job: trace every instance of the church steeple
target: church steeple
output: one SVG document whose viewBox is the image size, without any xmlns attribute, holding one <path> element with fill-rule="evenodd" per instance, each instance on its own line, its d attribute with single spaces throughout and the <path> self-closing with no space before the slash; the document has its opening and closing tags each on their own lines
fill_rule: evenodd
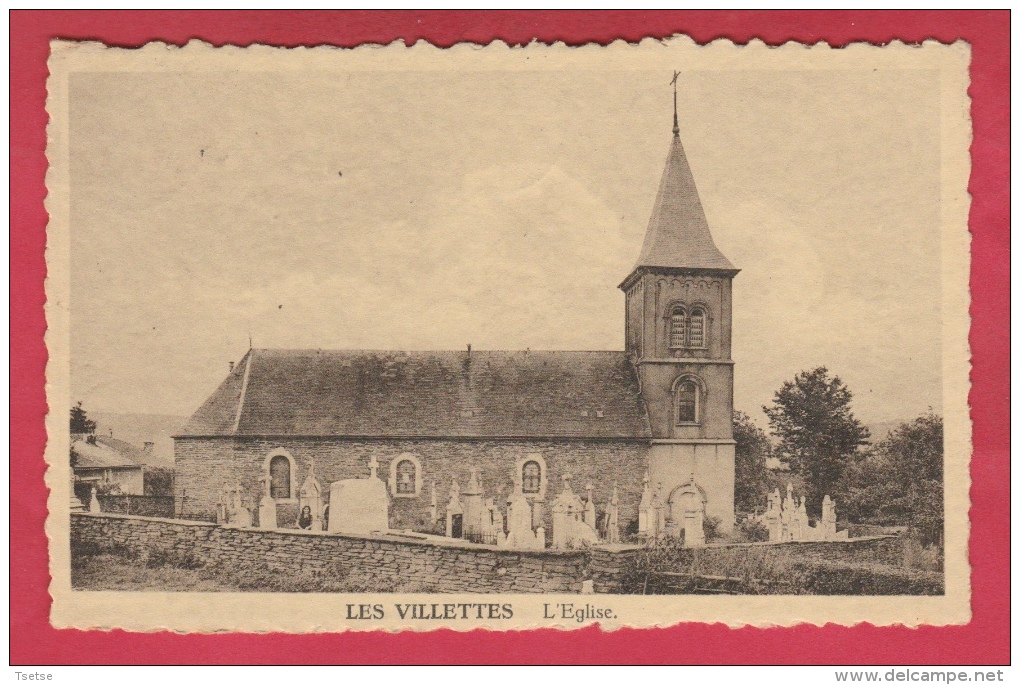
<svg viewBox="0 0 1020 685">
<path fill-rule="evenodd" d="M 652 482 L 661 485 L 670 502 L 678 502 L 685 492 L 696 492 L 706 515 L 719 517 L 723 530 L 731 530 L 734 520 L 735 444 L 733 437 L 733 361 L 731 357 L 733 277 L 739 272 L 715 246 L 679 134 L 675 71 L 673 137 L 638 263 L 620 287 L 625 293 L 625 349 L 638 374 L 652 436 L 648 454 L 649 472 Z M 674 517 L 673 526 L 681 525 Z"/>
<path fill-rule="evenodd" d="M 738 271 L 718 249 L 713 240 L 691 170 L 679 134 L 676 101 L 676 84 L 674 79 L 674 112 L 673 137 L 641 252 L 634 270 L 663 268 L 672 269 L 712 270 L 727 271 L 734 274 Z M 637 274 L 633 272 L 625 283 Z"/>
<path fill-rule="evenodd" d="M 673 132 L 674 138 L 678 138 L 679 136 L 678 116 L 677 109 L 677 81 L 680 74 L 680 71 L 675 71 L 672 83 L 673 87 L 674 103 Z"/>
</svg>

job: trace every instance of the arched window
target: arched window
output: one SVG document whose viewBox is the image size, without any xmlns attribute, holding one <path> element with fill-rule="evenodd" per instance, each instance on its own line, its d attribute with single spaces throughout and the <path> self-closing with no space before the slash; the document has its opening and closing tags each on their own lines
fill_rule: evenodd
<svg viewBox="0 0 1020 685">
<path fill-rule="evenodd" d="M 691 311 L 688 336 L 689 340 L 689 347 L 700 348 L 705 347 L 705 315 L 703 309 L 696 308 Z"/>
<path fill-rule="evenodd" d="M 522 472 L 523 493 L 528 494 L 540 493 L 541 489 L 541 467 L 537 461 L 528 461 L 523 465 Z"/>
<path fill-rule="evenodd" d="M 396 470 L 396 494 L 411 495 L 415 494 L 416 466 L 410 459 L 402 459 L 397 463 Z"/>
<path fill-rule="evenodd" d="M 291 497 L 291 466 L 290 461 L 285 455 L 275 455 L 270 462 L 270 496 L 274 499 L 287 499 Z"/>
<path fill-rule="evenodd" d="M 670 348 L 683 348 L 686 344 L 687 319 L 686 313 L 682 308 L 678 307 L 673 309 L 670 318 L 670 325 L 669 344 Z"/>
<path fill-rule="evenodd" d="M 404 453 L 399 455 L 390 462 L 390 474 L 389 485 L 391 494 L 395 497 L 408 498 L 417 497 L 421 490 L 421 463 L 415 455 L 410 453 Z"/>
<path fill-rule="evenodd" d="M 697 383 L 692 379 L 682 379 L 675 389 L 676 419 L 676 424 L 694 424 L 699 423 L 700 397 L 700 389 Z"/>
</svg>

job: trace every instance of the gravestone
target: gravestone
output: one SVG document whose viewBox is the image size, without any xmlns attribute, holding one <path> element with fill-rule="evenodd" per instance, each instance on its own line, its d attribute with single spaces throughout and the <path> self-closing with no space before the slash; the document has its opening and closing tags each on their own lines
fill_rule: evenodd
<svg viewBox="0 0 1020 685">
<path fill-rule="evenodd" d="M 615 544 L 620 542 L 619 523 L 619 501 L 616 484 L 614 483 L 613 493 L 606 512 L 606 538 L 607 542 Z"/>
<path fill-rule="evenodd" d="M 308 473 L 299 490 L 299 519 L 307 506 L 312 520 L 310 530 L 316 532 L 321 532 L 323 528 L 323 517 L 322 488 L 314 473 L 314 461 L 312 461 Z"/>
<path fill-rule="evenodd" d="M 97 490 L 94 485 L 91 489 L 91 496 L 89 504 L 89 512 L 97 514 L 101 513 L 101 509 L 100 504 L 98 500 L 97 494 Z"/>
<path fill-rule="evenodd" d="M 782 500 L 778 487 L 768 496 L 767 507 L 763 518 L 764 524 L 768 532 L 770 542 L 780 542 L 782 539 L 782 521 L 781 516 Z"/>
<path fill-rule="evenodd" d="M 836 519 L 835 504 L 827 493 L 824 497 L 822 506 L 821 529 L 822 540 L 832 540 L 836 539 Z"/>
<path fill-rule="evenodd" d="M 273 530 L 278 528 L 276 500 L 270 496 L 270 477 L 267 473 L 262 479 L 265 488 L 265 492 L 259 502 L 258 510 L 259 528 Z"/>
<path fill-rule="evenodd" d="M 584 508 L 583 517 L 584 522 L 594 529 L 596 529 L 597 523 L 597 513 L 593 498 L 593 487 L 590 482 L 586 486 L 587 497 Z"/>
<path fill-rule="evenodd" d="M 463 516 L 464 510 L 461 502 L 458 483 L 456 478 L 451 485 L 450 494 L 450 499 L 447 507 L 446 518 L 446 537 L 460 538 L 463 537 Z"/>
<path fill-rule="evenodd" d="M 649 477 L 647 471 L 643 479 L 643 487 L 641 499 L 639 505 L 639 536 L 645 540 L 654 540 L 658 534 L 657 525 L 658 517 L 654 504 L 652 491 L 649 484 Z"/>
<path fill-rule="evenodd" d="M 471 467 L 469 481 L 462 494 L 463 506 L 463 533 L 465 538 L 475 538 L 485 534 L 487 528 L 484 524 L 485 509 L 483 499 L 483 491 L 479 482 L 478 467 Z"/>
<path fill-rule="evenodd" d="M 553 522 L 553 546 L 559 548 L 570 548 L 577 547 L 584 543 L 591 544 L 598 544 L 598 536 L 596 531 L 583 520 L 584 505 L 580 499 L 572 490 L 570 484 L 571 477 L 566 473 L 563 477 L 564 488 L 560 495 L 555 499 L 552 506 Z"/>
<path fill-rule="evenodd" d="M 544 529 L 540 527 L 537 532 L 532 529 L 532 508 L 531 504 L 523 493 L 523 485 L 520 473 L 515 473 L 515 481 L 513 490 L 510 497 L 507 516 L 507 525 L 508 531 L 505 537 L 500 537 L 500 544 L 506 547 L 528 549 L 543 549 L 545 545 Z"/>
<path fill-rule="evenodd" d="M 370 464 L 370 476 L 365 479 L 348 479 L 335 482 L 330 485 L 329 516 L 328 527 L 330 532 L 337 533 L 368 534 L 374 532 L 388 530 L 388 493 L 384 482 L 378 478 L 378 462 L 373 454 Z"/>
<path fill-rule="evenodd" d="M 218 494 L 216 509 L 216 523 L 221 525 L 227 523 L 229 519 L 228 515 L 230 503 L 230 493 L 225 482 Z"/>
</svg>

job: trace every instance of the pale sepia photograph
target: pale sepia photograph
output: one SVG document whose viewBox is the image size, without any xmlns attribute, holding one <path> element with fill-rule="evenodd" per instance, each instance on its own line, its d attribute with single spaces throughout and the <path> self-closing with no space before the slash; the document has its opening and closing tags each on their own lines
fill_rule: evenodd
<svg viewBox="0 0 1020 685">
<path fill-rule="evenodd" d="M 50 79 L 48 285 L 50 534 L 55 624 L 83 628 L 283 631 L 669 625 L 690 620 L 762 625 L 804 622 L 939 624 L 966 622 L 969 615 L 967 347 L 968 57 L 966 45 L 816 47 L 713 44 L 676 40 L 600 46 L 375 46 L 356 50 L 186 47 L 118 50 L 91 43 L 54 43 Z"/>
</svg>

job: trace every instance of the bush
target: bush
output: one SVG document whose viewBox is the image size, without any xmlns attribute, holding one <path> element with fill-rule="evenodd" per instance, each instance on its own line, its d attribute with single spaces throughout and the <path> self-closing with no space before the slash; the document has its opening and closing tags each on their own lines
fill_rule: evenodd
<svg viewBox="0 0 1020 685">
<path fill-rule="evenodd" d="M 196 555 L 189 551 L 182 551 L 169 547 L 157 546 L 149 550 L 145 562 L 146 567 L 151 569 L 168 567 L 191 570 L 199 569 L 204 565 Z"/>
<path fill-rule="evenodd" d="M 736 529 L 736 536 L 739 540 L 749 542 L 764 542 L 769 540 L 768 528 L 759 520 L 755 519 L 746 519 L 737 524 Z"/>
<path fill-rule="evenodd" d="M 715 516 L 705 516 L 703 520 L 703 529 L 706 542 L 722 539 L 723 537 L 720 531 L 721 519 Z"/>
</svg>

